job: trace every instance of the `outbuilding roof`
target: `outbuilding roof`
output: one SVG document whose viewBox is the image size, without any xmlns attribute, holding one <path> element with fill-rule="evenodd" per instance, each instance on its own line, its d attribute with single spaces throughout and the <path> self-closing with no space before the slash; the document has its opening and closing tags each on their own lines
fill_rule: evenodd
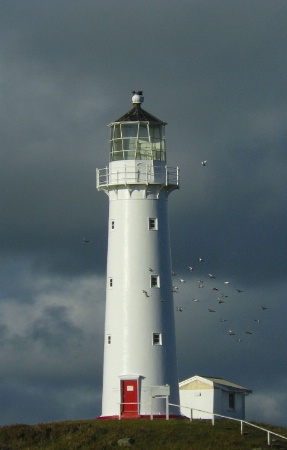
<svg viewBox="0 0 287 450">
<path fill-rule="evenodd" d="M 191 385 L 193 382 L 198 381 L 209 384 L 212 384 L 215 389 L 219 389 L 235 391 L 239 391 L 247 393 L 252 393 L 252 390 L 248 389 L 244 387 L 229 381 L 222 378 L 214 377 L 204 377 L 197 375 L 194 376 L 179 383 L 179 387 L 182 388 L 184 387 L 187 388 L 187 385 Z"/>
</svg>

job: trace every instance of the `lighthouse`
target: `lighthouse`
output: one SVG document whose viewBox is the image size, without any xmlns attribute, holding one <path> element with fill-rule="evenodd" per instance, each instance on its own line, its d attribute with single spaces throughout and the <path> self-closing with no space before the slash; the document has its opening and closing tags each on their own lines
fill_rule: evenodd
<svg viewBox="0 0 287 450">
<path fill-rule="evenodd" d="M 168 197 L 172 191 L 179 188 L 179 171 L 177 167 L 168 167 L 166 159 L 165 132 L 166 123 L 141 108 L 144 100 L 143 91 L 133 91 L 132 108 L 125 114 L 109 125 L 110 131 L 109 165 L 104 169 L 97 169 L 97 189 L 106 193 L 109 199 L 108 243 L 107 264 L 105 326 L 102 413 L 101 418 L 138 418 L 152 415 L 165 418 L 167 402 L 174 405 L 179 405 L 179 393 L 177 367 L 174 310 L 172 287 L 172 272 L 168 212 Z M 179 409 L 175 406 L 171 406 L 170 411 L 171 415 L 179 416 Z"/>
</svg>

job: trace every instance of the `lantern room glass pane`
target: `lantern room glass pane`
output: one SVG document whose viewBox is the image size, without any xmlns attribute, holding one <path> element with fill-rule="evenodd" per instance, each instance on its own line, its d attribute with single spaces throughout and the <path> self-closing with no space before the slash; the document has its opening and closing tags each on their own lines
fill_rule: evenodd
<svg viewBox="0 0 287 450">
<path fill-rule="evenodd" d="M 119 160 L 146 160 L 165 161 L 166 157 L 165 152 L 164 125 L 152 125 L 148 122 L 144 123 L 138 122 L 134 123 L 124 123 L 114 124 L 111 129 L 110 154 L 110 161 Z"/>
<path fill-rule="evenodd" d="M 122 137 L 125 138 L 133 137 L 137 137 L 138 128 L 138 124 L 137 123 L 135 124 L 121 124 L 122 133 Z"/>
<path fill-rule="evenodd" d="M 146 125 L 140 125 L 139 128 L 139 137 L 145 138 L 149 138 L 148 127 L 147 123 Z"/>
</svg>

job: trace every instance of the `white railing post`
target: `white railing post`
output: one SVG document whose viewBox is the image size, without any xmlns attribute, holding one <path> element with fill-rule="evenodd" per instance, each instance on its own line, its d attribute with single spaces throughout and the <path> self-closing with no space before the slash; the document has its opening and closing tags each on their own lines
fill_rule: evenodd
<svg viewBox="0 0 287 450">
<path fill-rule="evenodd" d="M 190 422 L 192 422 L 193 418 L 193 410 L 191 407 L 190 414 Z"/>
<path fill-rule="evenodd" d="M 271 444 L 270 433 L 268 430 L 267 435 L 267 441 L 269 447 Z"/>
<path fill-rule="evenodd" d="M 243 435 L 244 428 L 244 424 L 242 420 L 241 421 L 241 435 Z"/>
<path fill-rule="evenodd" d="M 166 420 L 169 420 L 169 405 L 168 396 L 166 396 Z"/>
<path fill-rule="evenodd" d="M 212 424 L 214 427 L 215 423 L 215 416 L 216 415 L 212 414 Z"/>
</svg>

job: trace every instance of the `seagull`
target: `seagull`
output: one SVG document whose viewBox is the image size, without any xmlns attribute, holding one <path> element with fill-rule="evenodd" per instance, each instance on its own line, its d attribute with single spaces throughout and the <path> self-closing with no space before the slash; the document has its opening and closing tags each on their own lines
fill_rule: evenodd
<svg viewBox="0 0 287 450">
<path fill-rule="evenodd" d="M 171 274 L 173 276 L 177 275 L 175 274 L 177 273 L 172 271 Z"/>
<path fill-rule="evenodd" d="M 185 283 L 185 280 L 181 278 L 179 278 L 179 280 L 181 283 Z"/>
<path fill-rule="evenodd" d="M 209 273 L 209 277 L 215 279 L 213 278 L 217 278 L 215 276 Z"/>
<path fill-rule="evenodd" d="M 206 166 L 207 162 L 207 160 L 203 160 L 205 161 L 201 161 L 202 166 Z"/>
<path fill-rule="evenodd" d="M 243 291 L 244 290 L 236 289 L 238 293 L 242 293 Z"/>
<path fill-rule="evenodd" d="M 188 269 L 191 273 L 192 272 L 194 271 L 193 267 L 189 266 Z"/>
<path fill-rule="evenodd" d="M 220 318 L 220 322 L 227 322 L 227 319 Z"/>
<path fill-rule="evenodd" d="M 197 280 L 199 284 L 200 283 L 203 283 L 205 281 L 201 280 Z"/>
<path fill-rule="evenodd" d="M 229 335 L 235 335 L 235 333 L 231 330 L 229 330 Z"/>
<path fill-rule="evenodd" d="M 216 291 L 220 290 L 219 289 L 215 287 L 213 288 L 211 289 L 215 291 Z"/>
<path fill-rule="evenodd" d="M 226 285 L 230 284 L 230 282 L 228 281 L 224 281 L 225 286 Z"/>
<path fill-rule="evenodd" d="M 181 312 L 183 312 L 183 307 L 176 307 L 176 311 Z"/>
<path fill-rule="evenodd" d="M 249 335 L 252 335 L 252 333 L 253 332 L 249 331 L 244 332 Z"/>
<path fill-rule="evenodd" d="M 204 288 L 204 285 L 200 283 L 198 284 L 198 288 Z"/>
<path fill-rule="evenodd" d="M 259 319 L 254 319 L 255 322 L 260 323 L 262 321 Z"/>
<path fill-rule="evenodd" d="M 178 293 L 178 287 L 174 286 L 172 288 L 172 292 L 174 293 Z"/>
<path fill-rule="evenodd" d="M 199 257 L 198 260 L 200 262 L 204 262 L 204 259 L 201 257 Z"/>
<path fill-rule="evenodd" d="M 218 298 L 218 303 L 220 304 L 225 303 L 222 299 Z"/>
<path fill-rule="evenodd" d="M 147 292 L 146 290 L 142 290 L 143 294 L 144 293 L 146 297 L 150 297 L 150 296 Z"/>
<path fill-rule="evenodd" d="M 193 298 L 194 303 L 195 302 L 199 302 L 199 299 L 195 298 Z"/>
<path fill-rule="evenodd" d="M 208 308 L 208 311 L 214 313 L 215 311 L 215 310 Z"/>
<path fill-rule="evenodd" d="M 261 306 L 262 310 L 267 310 L 268 308 L 264 306 Z"/>
<path fill-rule="evenodd" d="M 152 272 L 153 272 L 153 269 L 150 267 L 149 266 L 149 271 Z"/>
<path fill-rule="evenodd" d="M 242 342 L 242 339 L 238 338 L 237 341 L 238 342 Z"/>
<path fill-rule="evenodd" d="M 90 240 L 84 237 L 83 236 L 83 240 L 85 243 L 89 243 L 90 241 Z"/>
</svg>

